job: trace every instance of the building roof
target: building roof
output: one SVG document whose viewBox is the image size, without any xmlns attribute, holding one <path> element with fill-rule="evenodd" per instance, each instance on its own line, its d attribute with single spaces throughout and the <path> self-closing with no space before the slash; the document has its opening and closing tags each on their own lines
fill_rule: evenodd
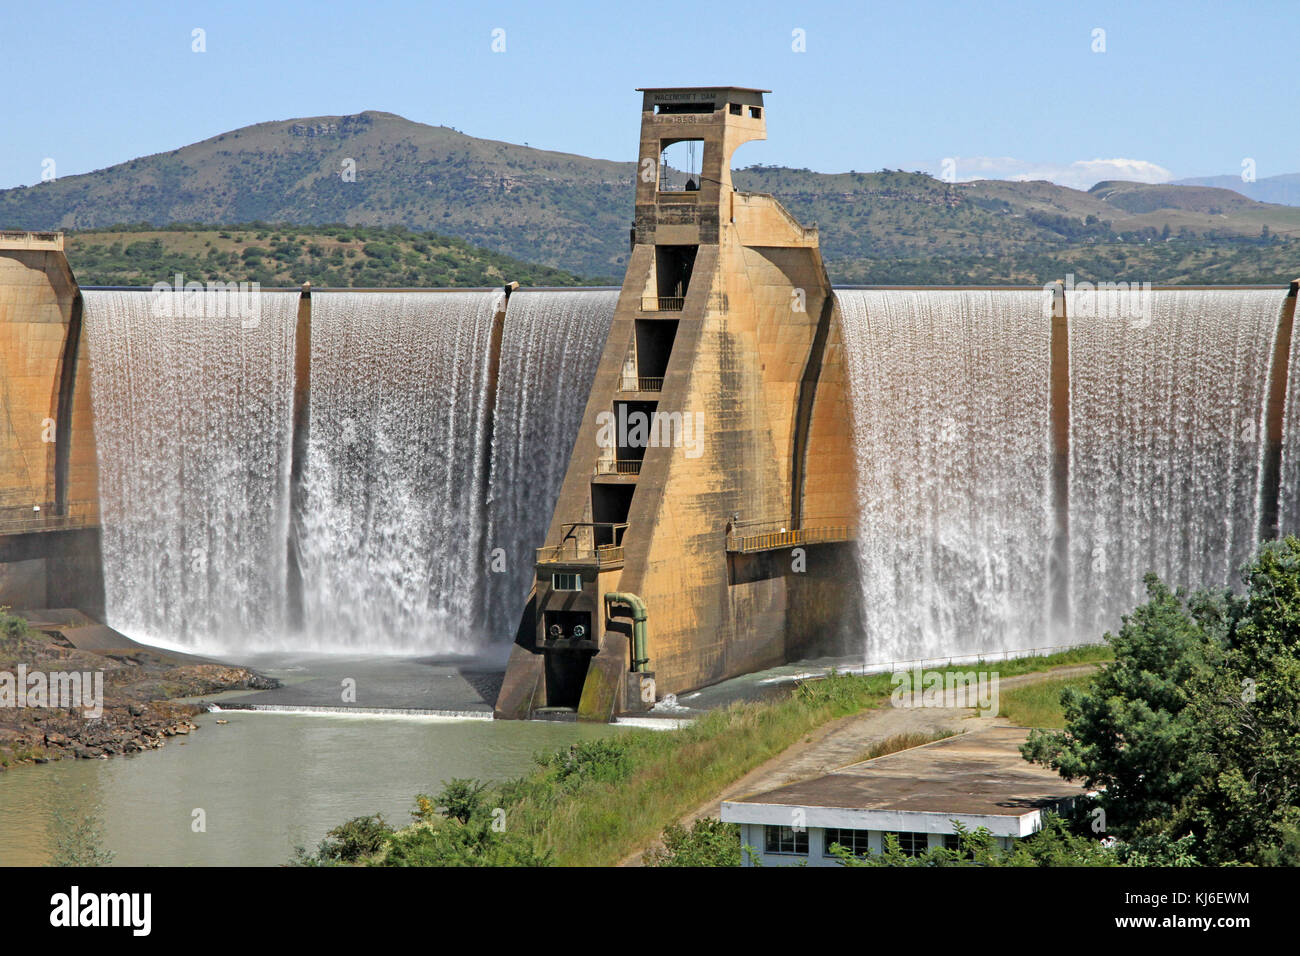
<svg viewBox="0 0 1300 956">
<path fill-rule="evenodd" d="M 1055 771 L 1025 761 L 1018 751 L 1028 734 L 1026 728 L 995 726 L 841 768 L 834 773 L 722 803 L 722 819 L 727 822 L 789 824 L 794 808 L 804 809 L 804 826 L 951 833 L 953 818 L 970 827 L 984 826 L 997 836 L 1025 836 L 1039 828 L 1042 810 L 1059 806 L 1087 793 L 1085 786 L 1063 780 Z"/>
</svg>

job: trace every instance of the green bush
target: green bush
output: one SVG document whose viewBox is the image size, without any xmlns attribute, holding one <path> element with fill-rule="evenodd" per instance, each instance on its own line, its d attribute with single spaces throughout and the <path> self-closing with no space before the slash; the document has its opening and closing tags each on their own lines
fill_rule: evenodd
<svg viewBox="0 0 1300 956">
<path fill-rule="evenodd" d="M 103 847 L 103 827 L 97 812 L 93 811 L 79 816 L 70 814 L 61 809 L 55 809 L 53 817 L 55 826 L 54 849 L 51 865 L 57 867 L 84 867 L 109 866 L 116 855 Z"/>
<path fill-rule="evenodd" d="M 548 866 L 551 862 L 549 854 L 537 850 L 531 840 L 523 836 L 493 829 L 493 822 L 488 819 L 477 819 L 465 825 L 451 820 L 430 826 L 417 826 L 395 836 L 384 859 L 377 863 L 386 866 Z"/>
<path fill-rule="evenodd" d="M 28 623 L 24 618 L 8 613 L 8 608 L 0 608 L 0 640 L 7 644 L 12 644 L 25 637 L 30 633 Z"/>
<path fill-rule="evenodd" d="M 314 856 L 306 854 L 301 848 L 297 848 L 295 862 L 301 865 L 328 865 L 334 863 L 354 863 L 363 858 L 375 855 L 382 850 L 394 833 L 381 814 L 354 818 L 329 831 L 325 839 L 320 843 Z"/>
<path fill-rule="evenodd" d="M 702 818 L 696 820 L 689 830 L 679 824 L 672 824 L 663 831 L 663 848 L 652 848 L 645 856 L 646 865 L 661 867 L 732 867 L 741 865 L 740 827 L 736 824 L 724 823 L 714 818 Z"/>
<path fill-rule="evenodd" d="M 553 771 L 556 782 L 570 792 L 575 791 L 588 782 L 615 783 L 625 778 L 631 773 L 633 765 L 628 741 L 624 738 L 602 738 L 582 742 L 551 754 L 538 757 L 536 763 Z"/>
<path fill-rule="evenodd" d="M 487 784 L 480 781 L 469 779 L 453 779 L 445 784 L 443 789 L 436 798 L 438 807 L 445 817 L 466 824 L 483 810 L 483 795 L 487 788 Z M 422 806 L 417 797 L 417 806 Z"/>
</svg>

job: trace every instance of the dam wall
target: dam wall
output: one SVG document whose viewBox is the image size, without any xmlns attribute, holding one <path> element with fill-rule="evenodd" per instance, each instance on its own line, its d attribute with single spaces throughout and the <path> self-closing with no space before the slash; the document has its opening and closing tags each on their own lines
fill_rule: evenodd
<svg viewBox="0 0 1300 956">
<path fill-rule="evenodd" d="M 81 296 L 64 255 L 62 234 L 0 232 L 0 408 L 4 413 L 0 420 L 0 605 L 14 607 L 78 606 L 102 614 L 103 598 L 99 567 L 97 465 L 83 332 Z"/>
</svg>

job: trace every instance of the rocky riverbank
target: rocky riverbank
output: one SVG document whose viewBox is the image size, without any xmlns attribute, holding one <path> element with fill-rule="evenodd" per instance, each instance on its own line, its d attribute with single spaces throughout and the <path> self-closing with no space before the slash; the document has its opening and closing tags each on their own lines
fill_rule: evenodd
<svg viewBox="0 0 1300 956">
<path fill-rule="evenodd" d="M 103 654 L 78 649 L 57 629 L 46 631 L 27 626 L 23 619 L 0 611 L 0 772 L 8 766 L 68 758 L 93 759 L 140 752 L 164 747 L 168 738 L 187 735 L 197 728 L 191 719 L 203 710 L 199 705 L 175 700 L 237 689 L 263 690 L 279 686 L 279 682 L 249 670 L 137 645 Z M 83 698 L 74 706 L 59 706 L 53 674 L 84 676 Z M 94 688 L 102 688 L 102 699 L 94 700 Z"/>
</svg>

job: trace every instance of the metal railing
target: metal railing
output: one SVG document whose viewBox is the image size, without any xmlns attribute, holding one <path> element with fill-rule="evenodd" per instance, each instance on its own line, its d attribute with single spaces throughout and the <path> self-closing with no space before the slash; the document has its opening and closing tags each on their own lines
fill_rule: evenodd
<svg viewBox="0 0 1300 956">
<path fill-rule="evenodd" d="M 563 525 L 564 533 L 560 544 L 536 549 L 537 564 L 551 563 L 593 565 L 599 568 L 621 566 L 623 559 L 622 537 L 627 528 L 627 523 L 595 522 L 576 522 Z M 599 544 L 600 538 L 606 538 L 605 542 Z"/>
<path fill-rule="evenodd" d="M 55 514 L 48 510 L 26 513 L 12 513 L 8 516 L 0 517 L 0 535 L 33 532 L 62 530 L 92 526 L 99 523 L 99 509 L 97 501 L 69 502 L 66 513 Z"/>
<path fill-rule="evenodd" d="M 727 537 L 727 551 L 749 553 L 815 544 L 844 542 L 854 540 L 856 536 L 856 527 L 852 525 L 836 525 L 745 534 L 734 531 Z"/>
<path fill-rule="evenodd" d="M 576 564 L 593 565 L 600 569 L 621 566 L 624 560 L 624 549 L 622 545 L 601 545 L 594 547 L 583 547 L 575 540 L 560 545 L 536 549 L 536 564 Z"/>
<path fill-rule="evenodd" d="M 635 377 L 625 376 L 620 379 L 619 391 L 624 393 L 635 392 L 662 392 L 664 377 Z"/>
<path fill-rule="evenodd" d="M 684 307 L 685 297 L 643 296 L 641 302 L 641 311 L 646 312 L 677 311 L 682 311 Z"/>
<path fill-rule="evenodd" d="M 639 459 L 626 460 L 622 459 L 599 459 L 595 467 L 595 475 L 639 475 L 643 462 Z"/>
</svg>

